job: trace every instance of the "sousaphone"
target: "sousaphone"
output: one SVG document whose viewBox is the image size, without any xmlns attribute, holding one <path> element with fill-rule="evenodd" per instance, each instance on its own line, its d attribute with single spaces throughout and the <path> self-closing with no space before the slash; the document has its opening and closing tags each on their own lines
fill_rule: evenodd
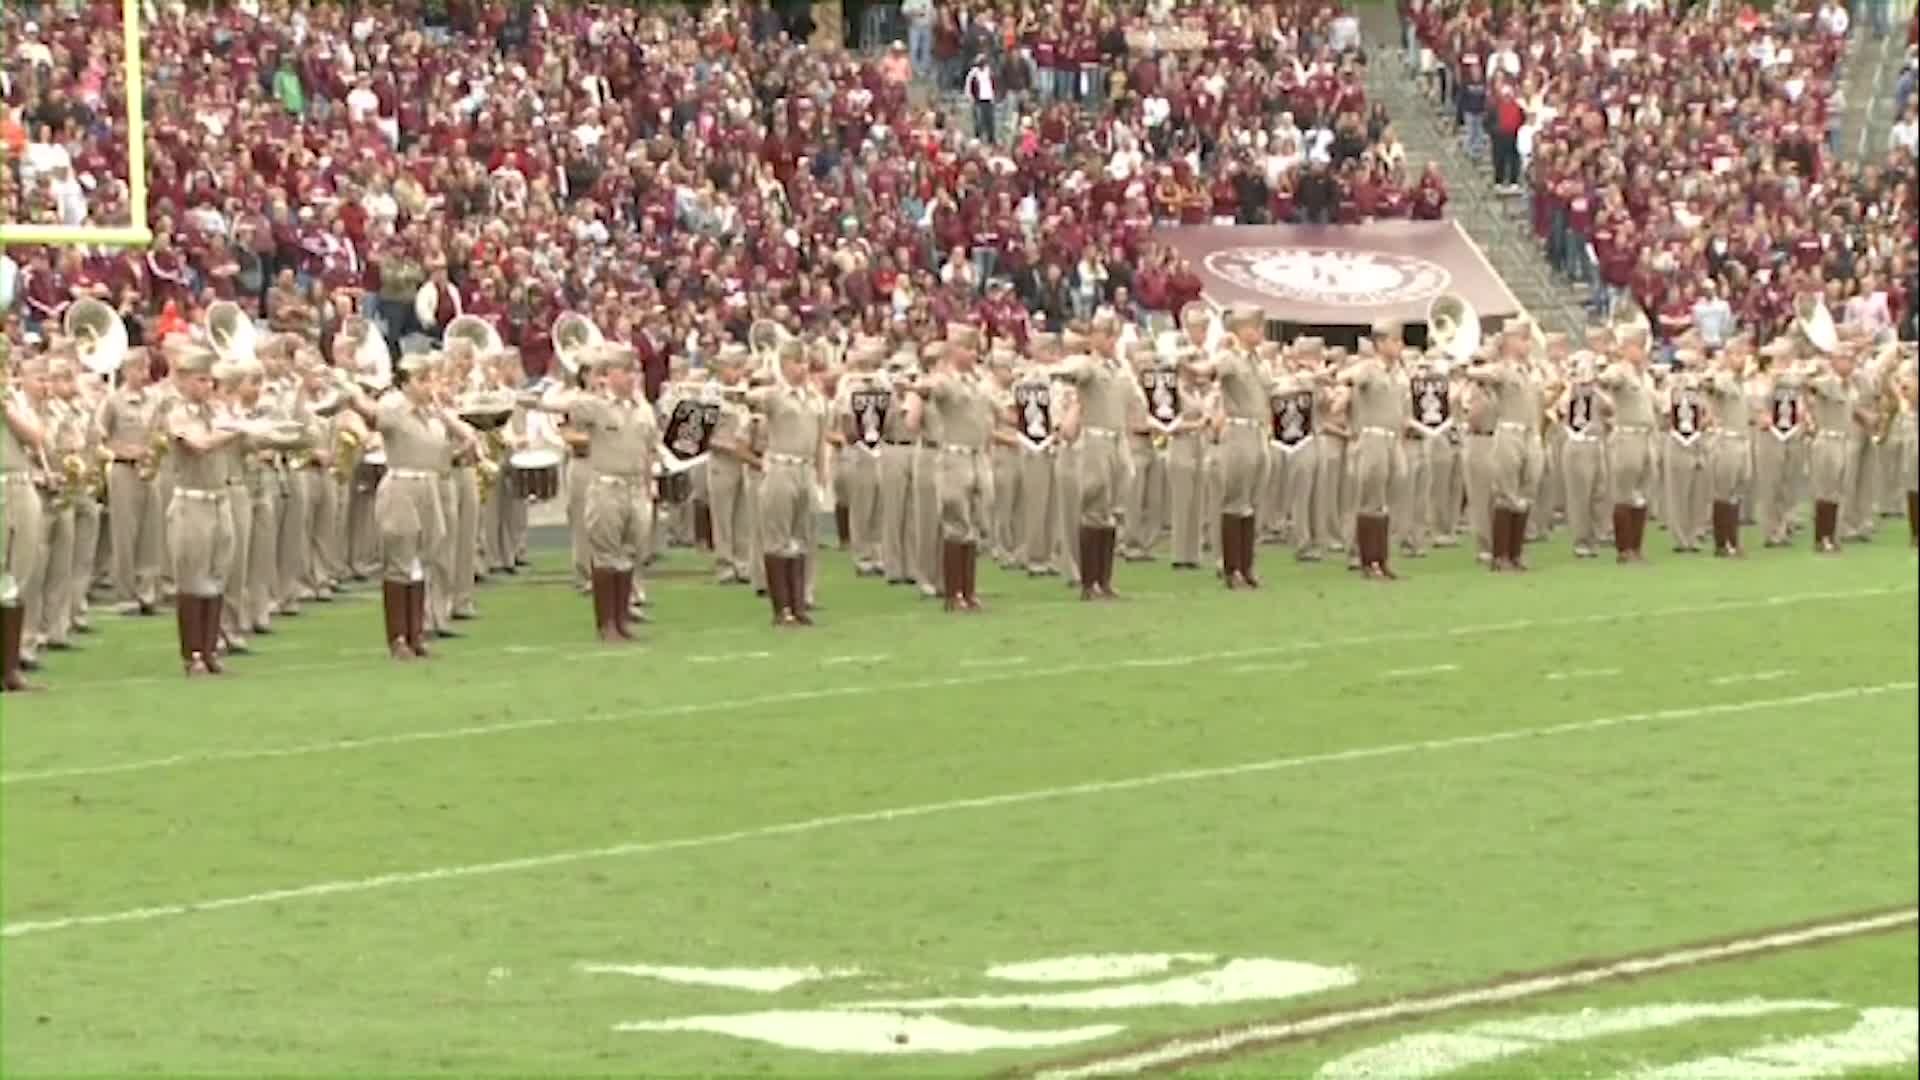
<svg viewBox="0 0 1920 1080">
<path fill-rule="evenodd" d="M 96 299 L 87 298 L 72 302 L 62 318 L 62 331 L 77 344 L 80 364 L 97 375 L 111 376 L 118 371 L 129 350 L 128 336 L 124 321 L 112 307 Z"/>
<path fill-rule="evenodd" d="M 1428 328 L 1428 349 L 1441 351 L 1453 364 L 1466 364 L 1479 351 L 1482 335 L 1480 319 L 1475 308 L 1461 296 L 1447 293 L 1430 302 L 1426 317 Z"/>
<path fill-rule="evenodd" d="M 1839 345 L 1837 328 L 1823 299 L 1814 295 L 1804 295 L 1795 301 L 1795 318 L 1793 327 L 1815 351 L 1824 354 L 1831 354 Z"/>
<path fill-rule="evenodd" d="M 782 325 L 772 319 L 758 319 L 750 326 L 748 337 L 748 346 L 762 376 L 776 383 L 783 383 L 784 379 L 778 360 L 779 349 L 793 338 Z"/>
<path fill-rule="evenodd" d="M 604 336 L 592 321 L 579 313 L 569 311 L 560 315 L 553 325 L 551 339 L 556 357 L 569 377 L 577 377 L 589 352 L 604 343 Z"/>
<path fill-rule="evenodd" d="M 449 345 L 458 342 L 469 343 L 478 358 L 486 359 L 504 350 L 504 343 L 496 329 L 484 319 L 473 315 L 463 314 L 451 320 L 444 332 L 444 342 Z"/>
<path fill-rule="evenodd" d="M 257 331 L 251 317 L 235 303 L 222 300 L 210 305 L 204 317 L 204 326 L 211 346 L 220 360 L 233 364 L 251 364 L 256 362 Z"/>
</svg>

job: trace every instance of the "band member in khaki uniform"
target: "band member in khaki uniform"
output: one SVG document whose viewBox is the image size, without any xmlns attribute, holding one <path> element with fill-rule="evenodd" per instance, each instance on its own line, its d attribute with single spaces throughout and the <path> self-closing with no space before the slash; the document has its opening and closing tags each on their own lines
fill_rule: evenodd
<svg viewBox="0 0 1920 1080">
<path fill-rule="evenodd" d="M 1612 503 L 1606 482 L 1606 468 L 1599 397 L 1594 380 L 1599 357 L 1583 349 L 1571 355 L 1569 376 L 1556 402 L 1554 413 L 1561 435 L 1561 473 L 1569 529 L 1575 558 L 1595 558 L 1600 540 L 1598 525 L 1605 507 Z"/>
<path fill-rule="evenodd" d="M 1497 359 L 1471 367 L 1467 377 L 1493 394 L 1494 434 L 1490 525 L 1491 557 L 1489 565 L 1492 570 L 1526 570 L 1523 555 L 1527 523 L 1543 455 L 1538 429 L 1541 410 L 1540 393 L 1527 362 L 1528 341 L 1526 325 L 1517 321 L 1506 326 L 1496 346 Z"/>
<path fill-rule="evenodd" d="M 64 613 L 72 633 L 91 634 L 89 593 L 94 583 L 102 530 L 102 499 L 108 459 L 97 420 L 104 393 L 94 376 L 75 365 L 71 378 L 57 387 L 80 433 L 80 456 L 85 465 L 83 482 L 77 485 L 71 496 L 74 513 L 73 554 L 69 571 Z"/>
<path fill-rule="evenodd" d="M 1401 442 L 1406 461 L 1406 480 L 1403 497 L 1395 500 L 1395 521 L 1400 522 L 1404 554 L 1423 558 L 1432 541 L 1434 489 L 1437 478 L 1436 459 L 1445 456 L 1441 449 L 1453 426 L 1452 397 L 1443 354 L 1430 350 L 1414 360 L 1407 372 L 1409 395 L 1407 437 Z"/>
<path fill-rule="evenodd" d="M 1842 501 L 1840 533 L 1847 542 L 1867 542 L 1877 525 L 1876 500 L 1879 489 L 1878 466 L 1880 455 L 1875 436 L 1879 426 L 1877 411 L 1880 404 L 1880 382 L 1873 343 L 1864 333 L 1850 325 L 1841 327 L 1838 351 L 1851 351 L 1853 359 L 1852 380 L 1856 406 L 1868 418 L 1853 425 L 1848 451 L 1850 456 L 1849 485 Z"/>
<path fill-rule="evenodd" d="M 1054 384 L 1053 396 L 1056 412 L 1054 473 L 1055 539 L 1054 559 L 1059 573 L 1069 588 L 1078 588 L 1082 582 L 1080 495 L 1080 468 L 1082 424 L 1081 395 L 1072 384 L 1052 379 L 1050 367 L 1048 379 Z M 1075 354 L 1075 344 L 1084 349 L 1085 340 L 1077 332 L 1067 331 L 1062 334 L 1062 356 Z"/>
<path fill-rule="evenodd" d="M 239 440 L 233 445 L 244 454 L 238 473 L 244 476 L 248 497 L 247 510 L 236 508 L 235 513 L 250 513 L 243 570 L 232 575 L 240 587 L 239 616 L 242 630 L 261 635 L 272 634 L 271 618 L 276 606 L 278 567 L 279 520 L 283 490 L 278 451 L 254 446 L 250 440 Z M 265 375 L 260 365 L 223 365 L 219 380 L 241 422 L 258 424 L 282 418 L 265 397 Z"/>
<path fill-rule="evenodd" d="M 1465 502 L 1468 524 L 1474 538 L 1477 561 L 1491 564 L 1493 557 L 1492 523 L 1493 517 L 1492 497 L 1495 473 L 1495 396 L 1492 391 L 1468 378 L 1471 365 L 1460 373 L 1465 383 L 1462 391 L 1463 413 L 1468 429 L 1463 451 Z M 1484 352 L 1472 364 L 1484 362 Z M 1490 350 L 1492 345 L 1484 345 L 1482 350 Z"/>
<path fill-rule="evenodd" d="M 1059 509 L 1056 504 L 1055 479 L 1056 436 L 1058 407 L 1053 384 L 1047 374 L 1047 367 L 1059 359 L 1058 336 L 1042 332 L 1028 338 L 1032 361 L 1022 365 L 1013 377 L 1002 427 L 1017 440 L 1010 451 L 1016 458 L 1012 474 L 1015 488 L 1013 510 L 1016 519 L 1012 528 L 1015 559 L 1033 578 L 1055 573 L 1052 563 Z"/>
<path fill-rule="evenodd" d="M 1464 391 L 1468 383 L 1464 376 L 1464 365 L 1449 365 L 1447 374 L 1448 414 L 1450 421 L 1443 436 L 1431 440 L 1429 448 L 1429 465 L 1432 475 L 1429 506 L 1426 511 L 1431 525 L 1434 546 L 1444 548 L 1457 547 L 1461 513 L 1465 498 L 1466 468 L 1465 451 L 1467 426 L 1464 408 Z"/>
<path fill-rule="evenodd" d="M 847 352 L 849 370 L 839 379 L 834 408 L 834 425 L 847 439 L 838 454 L 839 501 L 847 519 L 849 541 L 856 573 L 860 576 L 884 575 L 882 552 L 881 459 L 885 452 L 885 426 L 894 401 L 893 389 L 879 370 L 886 349 L 882 343 L 871 341 L 858 343 Z"/>
<path fill-rule="evenodd" d="M 1920 418 L 1920 373 L 1912 343 L 1906 343 L 1899 363 L 1893 365 L 1887 380 L 1898 412 L 1888 433 L 1887 444 L 1896 452 L 1894 458 L 1898 463 L 1911 546 L 1920 548 Z"/>
<path fill-rule="evenodd" d="M 591 570 L 591 553 L 585 523 L 588 497 L 593 485 L 593 471 L 589 460 L 590 440 L 584 432 L 567 425 L 562 428 L 562 435 L 570 454 L 565 482 L 566 507 L 565 512 L 569 533 L 572 571 L 576 589 L 584 594 L 590 592 Z M 592 366 L 593 355 L 588 354 L 581 359 L 579 368 L 573 377 L 575 389 L 587 393 L 598 393 L 602 379 Z"/>
<path fill-rule="evenodd" d="M 165 345 L 180 398 L 167 414 L 174 478 L 173 498 L 167 511 L 168 547 L 178 592 L 175 601 L 180 653 L 187 676 L 222 672 L 217 649 L 225 579 L 233 560 L 233 530 L 226 491 L 227 448 L 245 439 L 237 430 L 215 426 L 213 352 L 180 339 L 169 338 Z"/>
<path fill-rule="evenodd" d="M 1229 589 L 1259 586 L 1252 569 L 1257 549 L 1255 499 L 1262 488 L 1267 461 L 1266 434 L 1272 422 L 1272 381 L 1256 351 L 1264 339 L 1265 323 L 1263 311 L 1253 307 L 1236 307 L 1228 311 L 1224 324 L 1231 339 L 1208 360 L 1188 360 L 1187 371 L 1200 378 L 1218 378 L 1226 423 L 1221 436 L 1222 471 L 1221 546 L 1223 580 Z"/>
<path fill-rule="evenodd" d="M 1606 398 L 1610 429 L 1606 455 L 1613 492 L 1613 531 L 1618 562 L 1644 562 L 1643 544 L 1648 511 L 1648 499 L 1655 477 L 1652 452 L 1655 398 L 1651 379 L 1647 372 L 1646 333 L 1641 329 L 1627 328 L 1617 332 L 1617 359 L 1602 371 L 1597 381 Z"/>
<path fill-rule="evenodd" d="M 279 480 L 280 506 L 272 596 L 276 612 L 289 617 L 300 615 L 300 604 L 315 598 L 309 583 L 310 521 L 313 513 L 301 463 L 310 451 L 295 455 L 282 454 L 274 463 Z M 316 440 L 317 427 L 307 402 L 295 354 L 295 339 L 282 337 L 267 366 L 272 384 L 271 402 L 276 417 L 301 427 L 310 448 Z"/>
<path fill-rule="evenodd" d="M 1126 537 L 1120 554 L 1128 561 L 1148 561 L 1168 515 L 1168 453 L 1172 431 L 1179 427 L 1181 378 L 1176 368 L 1163 360 L 1152 345 L 1137 345 L 1128 351 L 1128 360 L 1141 391 L 1133 403 L 1128 421 L 1129 452 L 1134 468 L 1126 496 L 1124 519 Z"/>
<path fill-rule="evenodd" d="M 1790 525 L 1795 508 L 1794 493 L 1800 476 L 1806 472 L 1808 448 L 1804 376 L 1795 359 L 1795 348 L 1791 340 L 1783 337 L 1761 347 L 1758 365 L 1746 384 L 1750 400 L 1758 400 L 1759 430 L 1753 444 L 1754 475 L 1752 488 L 1756 519 L 1766 547 L 1782 547 L 1790 545 Z"/>
<path fill-rule="evenodd" d="M 1858 423 L 1854 360 L 1851 351 L 1843 346 L 1829 357 L 1825 365 L 1816 360 L 1801 370 L 1807 375 L 1813 437 L 1810 453 L 1811 488 L 1814 507 L 1813 547 L 1817 553 L 1839 554 L 1839 527 L 1841 503 L 1852 488 L 1853 444 Z"/>
<path fill-rule="evenodd" d="M 303 549 L 298 561 L 302 575 L 297 596 L 322 602 L 332 601 L 336 578 L 331 542 L 339 530 L 334 465 L 336 446 L 336 417 L 317 414 L 331 392 L 331 385 L 314 357 L 303 357 L 298 372 L 298 414 L 307 417 L 307 449 L 296 455 L 289 483 L 300 492 L 305 508 L 305 534 L 294 541 Z"/>
<path fill-rule="evenodd" d="M 910 566 L 922 597 L 932 598 L 940 596 L 939 558 L 940 552 L 939 514 L 937 489 L 938 447 L 944 438 L 938 412 L 930 408 L 921 394 L 910 394 L 906 402 L 909 427 L 916 439 L 911 474 L 908 538 Z M 922 347 L 921 366 L 923 380 L 945 371 L 947 343 L 929 343 Z M 949 326 L 948 342 L 972 333 L 971 327 Z"/>
<path fill-rule="evenodd" d="M 0 691 L 15 693 L 39 689 L 24 677 L 21 658 L 26 619 L 24 591 L 31 573 L 26 569 L 39 561 L 42 505 L 30 473 L 47 437 L 45 427 L 29 401 L 13 385 L 11 362 L 5 337 L 0 334 L 0 406 L 4 411 L 3 433 L 0 437 L 0 514 L 6 530 L 4 565 L 0 567 Z"/>
<path fill-rule="evenodd" d="M 86 442 L 90 418 L 71 404 L 74 377 L 72 352 L 63 350 L 50 355 L 42 376 L 29 384 L 48 428 L 48 496 L 44 501 L 42 566 L 28 607 L 29 633 L 36 647 L 58 651 L 71 649 L 72 591 L 74 587 L 76 506 L 86 495 Z"/>
<path fill-rule="evenodd" d="M 375 512 L 381 543 L 385 643 L 394 660 L 427 658 L 429 558 L 446 541 L 447 517 L 441 496 L 441 467 L 449 453 L 449 441 L 468 432 L 464 425 L 445 417 L 436 402 L 431 353 L 403 357 L 395 366 L 394 389 L 375 402 L 351 384 L 341 384 L 356 411 L 381 435 L 388 462 L 376 495 Z"/>
<path fill-rule="evenodd" d="M 591 552 L 595 628 L 602 642 L 615 643 L 632 639 L 630 625 L 633 578 L 640 554 L 649 548 L 647 533 L 653 526 L 654 467 L 660 435 L 653 408 L 638 390 L 637 359 L 629 346 L 611 345 L 599 349 L 594 367 L 604 382 L 599 393 L 575 392 L 547 403 L 565 411 L 572 426 L 586 435 L 594 481 L 586 502 L 586 529 Z"/>
<path fill-rule="evenodd" d="M 993 475 L 987 452 L 995 433 L 993 393 L 976 378 L 974 352 L 969 338 L 959 336 L 950 341 L 941 370 L 915 386 L 941 435 L 933 480 L 939 504 L 941 524 L 941 593 L 947 610 L 979 611 L 976 582 L 979 545 L 987 538 L 991 525 L 987 515 L 993 503 Z"/>
<path fill-rule="evenodd" d="M 895 353 L 887 362 L 887 381 L 892 389 L 892 396 L 882 429 L 883 444 L 879 461 L 878 478 L 879 551 L 883 575 L 889 585 L 913 585 L 915 567 L 912 555 L 913 468 L 916 454 L 914 419 L 909 416 L 909 400 L 904 381 L 918 366 L 918 358 L 908 350 Z"/>
<path fill-rule="evenodd" d="M 1204 476 L 1211 433 L 1210 386 L 1191 371 L 1191 362 L 1202 357 L 1202 350 L 1183 343 L 1173 356 L 1180 380 L 1179 413 L 1165 452 L 1172 566 L 1176 570 L 1192 570 L 1200 568 L 1205 507 Z"/>
<path fill-rule="evenodd" d="M 716 581 L 721 584 L 743 584 L 751 580 L 750 561 L 752 545 L 753 519 L 746 478 L 747 464 L 755 458 L 750 442 L 751 413 L 742 405 L 738 391 L 743 390 L 748 358 L 745 348 L 736 345 L 721 348 L 714 365 L 719 387 L 720 415 L 710 439 L 711 452 L 707 466 L 707 482 L 712 531 Z"/>
<path fill-rule="evenodd" d="M 1270 463 L 1274 476 L 1274 516 L 1285 521 L 1297 562 L 1319 561 L 1318 537 L 1312 520 L 1314 500 L 1321 473 L 1319 441 L 1316 430 L 1316 409 L 1328 381 L 1325 369 L 1313 366 L 1318 362 L 1298 355 L 1281 359 L 1279 372 L 1271 389 Z"/>
<path fill-rule="evenodd" d="M 1351 527 L 1354 491 L 1347 468 L 1347 453 L 1352 431 L 1350 412 L 1351 390 L 1328 378 L 1316 399 L 1315 418 L 1318 470 L 1313 487 L 1314 542 L 1316 550 L 1339 553 L 1351 549 L 1346 532 Z M 1321 371 L 1331 375 L 1335 369 L 1321 339 L 1309 337 L 1295 340 L 1295 348 L 1301 353 L 1302 372 Z M 1358 556 L 1356 551 L 1351 561 L 1353 568 L 1358 569 Z"/>
<path fill-rule="evenodd" d="M 251 651 L 248 636 L 256 630 L 252 619 L 249 580 L 254 543 L 265 542 L 256 535 L 258 491 L 261 481 L 258 456 L 249 439 L 242 437 L 231 440 L 219 452 L 225 484 L 222 508 L 230 536 L 217 635 L 225 651 L 238 655 Z M 251 420 L 253 414 L 240 403 L 248 382 L 257 380 L 261 369 L 255 364 L 217 363 L 213 369 L 216 391 L 207 399 L 215 425 L 233 425 Z"/>
<path fill-rule="evenodd" d="M 1077 458 L 1078 500 L 1077 560 L 1080 571 L 1081 594 L 1084 600 L 1118 598 L 1111 585 L 1121 508 L 1131 473 L 1125 428 L 1139 388 L 1130 371 L 1114 354 L 1115 325 L 1110 312 L 1095 320 L 1094 332 L 1088 336 L 1088 354 L 1068 357 L 1049 371 L 1051 376 L 1074 387 L 1080 420 Z"/>
<path fill-rule="evenodd" d="M 1402 330 L 1398 322 L 1375 326 L 1373 336 L 1374 356 L 1363 356 L 1340 371 L 1339 381 L 1351 389 L 1352 440 L 1348 448 L 1349 465 L 1354 475 L 1356 495 L 1355 537 L 1361 572 L 1369 578 L 1392 580 L 1396 576 L 1389 566 L 1391 526 L 1391 494 L 1405 465 L 1398 448 L 1410 401 L 1409 381 L 1401 368 Z"/>
<path fill-rule="evenodd" d="M 1750 436 L 1753 424 L 1744 377 L 1749 358 L 1748 340 L 1743 336 L 1730 341 L 1713 363 L 1713 371 L 1706 377 L 1703 388 L 1713 416 L 1710 452 L 1713 539 L 1715 557 L 1739 557 L 1744 554 L 1740 541 L 1741 493 L 1748 489 L 1753 455 Z"/>
<path fill-rule="evenodd" d="M 988 356 L 988 372 L 996 434 L 989 449 L 993 472 L 992 536 L 991 541 L 993 559 L 1005 570 L 1019 570 L 1023 565 L 1020 555 L 1024 520 L 1018 511 L 1019 475 L 1023 459 L 1020 441 L 1015 436 L 1011 420 L 1014 409 L 1013 387 L 1016 370 L 1023 360 L 1006 344 L 996 344 Z"/>
<path fill-rule="evenodd" d="M 812 385 L 806 353 L 800 342 L 788 341 L 777 349 L 782 384 L 748 390 L 747 402 L 765 421 L 767 450 L 761 457 L 759 525 L 768 591 L 775 626 L 813 625 L 807 610 L 805 561 L 812 556 L 816 546 L 818 492 L 830 483 L 826 461 L 827 439 L 827 405 Z"/>
<path fill-rule="evenodd" d="M 1664 459 L 1668 518 L 1666 524 L 1677 554 L 1698 552 L 1702 512 L 1710 502 L 1711 477 L 1708 470 L 1710 461 L 1706 439 L 1711 419 L 1698 367 L 1704 358 L 1690 350 L 1677 350 L 1666 386 L 1665 424 L 1667 439 Z"/>
</svg>

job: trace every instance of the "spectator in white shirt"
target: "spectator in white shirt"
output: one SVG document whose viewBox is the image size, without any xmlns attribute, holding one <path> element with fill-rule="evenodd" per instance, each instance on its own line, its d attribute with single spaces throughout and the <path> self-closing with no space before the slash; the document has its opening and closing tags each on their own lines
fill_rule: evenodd
<svg viewBox="0 0 1920 1080">
<path fill-rule="evenodd" d="M 1889 135 L 1890 148 L 1903 149 L 1909 154 L 1920 153 L 1920 120 L 1915 116 L 1920 110 L 1910 104 L 1903 117 L 1893 125 Z"/>
<path fill-rule="evenodd" d="M 1717 281 L 1710 279 L 1705 282 L 1700 299 L 1694 304 L 1691 312 L 1693 324 L 1708 347 L 1716 349 L 1723 347 L 1734 328 L 1734 319 L 1731 305 L 1721 296 Z"/>
<path fill-rule="evenodd" d="M 1818 14 L 1819 26 L 1833 38 L 1846 38 L 1850 28 L 1850 17 L 1845 7 L 1834 0 L 1827 0 Z"/>
<path fill-rule="evenodd" d="M 995 105 L 997 96 L 996 79 L 986 54 L 977 55 L 965 79 L 963 90 L 973 107 L 975 136 L 982 141 L 991 144 L 996 141 L 997 129 Z"/>
</svg>

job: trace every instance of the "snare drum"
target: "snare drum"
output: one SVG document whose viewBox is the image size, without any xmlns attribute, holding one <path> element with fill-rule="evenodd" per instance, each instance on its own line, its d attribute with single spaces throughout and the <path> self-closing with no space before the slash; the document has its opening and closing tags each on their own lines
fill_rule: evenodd
<svg viewBox="0 0 1920 1080">
<path fill-rule="evenodd" d="M 386 456 L 383 450 L 373 450 L 363 455 L 357 464 L 354 476 L 354 490 L 360 493 L 370 493 L 376 490 L 386 471 Z"/>
<path fill-rule="evenodd" d="M 560 468 L 564 458 L 564 451 L 548 448 L 532 448 L 514 452 L 508 460 L 511 477 L 511 490 L 516 497 L 544 501 L 556 498 L 560 492 Z"/>
</svg>

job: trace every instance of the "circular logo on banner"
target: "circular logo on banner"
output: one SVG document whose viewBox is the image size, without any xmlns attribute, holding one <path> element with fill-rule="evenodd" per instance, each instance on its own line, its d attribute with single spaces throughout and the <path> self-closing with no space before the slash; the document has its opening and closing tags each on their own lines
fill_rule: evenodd
<svg viewBox="0 0 1920 1080">
<path fill-rule="evenodd" d="M 1203 262 L 1208 270 L 1234 284 L 1271 297 L 1325 305 L 1373 306 L 1382 304 L 1423 302 L 1443 293 L 1451 282 L 1451 274 L 1438 263 L 1407 255 L 1356 250 L 1301 247 L 1243 247 L 1208 253 Z"/>
</svg>

